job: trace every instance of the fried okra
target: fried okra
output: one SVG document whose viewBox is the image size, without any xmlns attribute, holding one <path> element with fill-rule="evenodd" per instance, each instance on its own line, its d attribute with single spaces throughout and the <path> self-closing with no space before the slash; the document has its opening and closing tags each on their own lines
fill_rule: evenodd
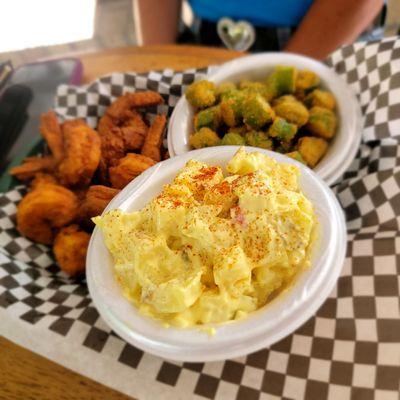
<svg viewBox="0 0 400 400">
<path fill-rule="evenodd" d="M 275 88 L 276 96 L 281 96 L 285 94 L 289 94 L 294 93 L 296 85 L 296 80 L 298 72 L 295 67 L 287 66 L 278 66 L 267 79 L 267 85 L 271 88 Z"/>
<path fill-rule="evenodd" d="M 289 153 L 284 154 L 287 156 L 291 158 L 304 164 L 307 164 L 303 157 L 302 156 L 299 151 L 293 151 Z"/>
<path fill-rule="evenodd" d="M 282 101 L 277 104 L 273 108 L 277 116 L 284 118 L 287 121 L 300 127 L 306 124 L 309 118 L 309 112 L 305 106 L 299 101 L 295 99 L 294 100 L 290 100 Z"/>
<path fill-rule="evenodd" d="M 307 70 L 300 70 L 298 73 L 295 88 L 296 86 L 296 91 L 299 90 L 309 91 L 310 90 L 317 87 L 320 83 L 320 79 L 317 74 L 311 71 Z"/>
<path fill-rule="evenodd" d="M 255 82 L 249 81 L 245 80 L 247 81 L 243 81 L 239 84 L 239 88 L 245 92 L 250 93 L 258 93 L 263 96 L 266 101 L 272 101 L 272 100 L 276 95 L 276 90 L 275 90 L 270 86 L 264 83 L 260 82 Z"/>
<path fill-rule="evenodd" d="M 237 89 L 236 85 L 232 82 L 223 82 L 216 87 L 215 95 L 216 95 L 218 99 L 225 94 Z"/>
<path fill-rule="evenodd" d="M 326 152 L 328 147 L 327 141 L 321 138 L 311 137 L 304 137 L 299 139 L 298 146 L 298 150 L 300 154 L 307 164 L 309 166 L 312 168 L 316 166 L 316 165 Z"/>
<path fill-rule="evenodd" d="M 336 105 L 336 101 L 334 97 L 330 92 L 318 89 L 316 89 L 307 95 L 307 96 L 304 101 L 304 102 L 308 107 L 312 107 L 317 106 L 332 110 L 334 110 Z"/>
<path fill-rule="evenodd" d="M 237 125 L 241 122 L 243 115 L 243 104 L 245 97 L 245 93 L 238 90 L 234 90 L 236 91 L 231 91 L 224 94 L 221 99 L 220 108 L 221 117 L 223 121 L 228 127 L 232 127 Z"/>
<path fill-rule="evenodd" d="M 229 133 L 225 134 L 221 141 L 221 145 L 245 145 L 245 139 L 240 134 L 236 133 Z"/>
<path fill-rule="evenodd" d="M 213 130 L 217 130 L 221 122 L 220 106 L 218 105 L 200 111 L 196 114 L 194 118 L 194 122 L 195 130 L 197 131 L 203 127 L 207 127 Z"/>
<path fill-rule="evenodd" d="M 306 129 L 315 136 L 319 136 L 326 139 L 330 139 L 334 136 L 336 129 L 337 119 L 333 111 L 328 109 L 317 106 L 310 108 L 310 115 L 309 120 L 306 126 Z"/>
<path fill-rule="evenodd" d="M 204 127 L 190 136 L 189 142 L 192 147 L 196 149 L 207 147 L 215 146 L 219 144 L 220 144 L 220 139 L 216 132 L 206 127 Z"/>
<path fill-rule="evenodd" d="M 274 121 L 268 130 L 268 136 L 276 138 L 282 141 L 289 141 L 293 139 L 297 132 L 297 126 L 288 122 L 284 119 L 280 117 L 276 117 Z"/>
<path fill-rule="evenodd" d="M 329 92 L 321 88 L 319 76 L 310 70 L 298 70 L 292 66 L 277 66 L 265 79 L 258 81 L 246 80 L 222 83 L 217 85 L 211 82 L 201 81 L 191 85 L 187 91 L 188 101 L 195 107 L 194 124 L 194 132 L 190 138 L 191 148 L 197 148 L 220 145 L 247 145 L 272 150 L 286 155 L 314 167 L 326 151 L 329 139 L 333 137 L 336 131 L 337 119 L 335 112 L 336 104 L 334 96 Z"/>
<path fill-rule="evenodd" d="M 243 104 L 243 120 L 245 124 L 254 129 L 258 129 L 271 122 L 275 116 L 274 112 L 269 104 L 263 97 L 263 96 L 257 93 L 249 94 Z"/>
<path fill-rule="evenodd" d="M 193 83 L 188 87 L 185 94 L 188 101 L 194 108 L 199 109 L 205 108 L 213 105 L 216 101 L 216 88 L 214 83 L 206 80 L 202 80 Z"/>
<path fill-rule="evenodd" d="M 259 131 L 250 131 L 245 134 L 245 139 L 246 145 L 252 146 L 254 147 L 258 147 L 270 150 L 273 148 L 273 141 L 268 137 L 266 133 Z"/>
<path fill-rule="evenodd" d="M 239 126 L 231 127 L 228 129 L 228 133 L 236 133 L 242 135 L 240 136 L 245 136 L 245 135 L 248 131 L 248 127 L 247 129 L 246 125 L 241 125 Z"/>
</svg>

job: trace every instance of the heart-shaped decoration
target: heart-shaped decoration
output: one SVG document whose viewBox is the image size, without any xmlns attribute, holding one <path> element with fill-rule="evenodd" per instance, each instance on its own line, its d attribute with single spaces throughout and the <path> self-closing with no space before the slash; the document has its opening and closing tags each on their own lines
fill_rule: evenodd
<svg viewBox="0 0 400 400">
<path fill-rule="evenodd" d="M 245 21 L 241 21 L 235 22 L 229 18 L 223 18 L 218 21 L 217 27 L 217 31 L 220 38 L 227 48 L 238 51 L 245 51 L 249 49 L 253 44 L 255 40 L 255 30 L 253 26 L 249 23 Z"/>
</svg>

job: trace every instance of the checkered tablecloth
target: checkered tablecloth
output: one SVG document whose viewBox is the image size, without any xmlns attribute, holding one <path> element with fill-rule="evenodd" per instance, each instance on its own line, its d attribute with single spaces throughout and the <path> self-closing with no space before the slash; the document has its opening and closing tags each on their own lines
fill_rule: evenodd
<svg viewBox="0 0 400 400">
<path fill-rule="evenodd" d="M 57 362 L 110 386 L 140 399 L 187 399 L 191 398 L 228 399 L 361 399 L 399 399 L 400 369 L 400 232 L 400 39 L 390 38 L 380 42 L 354 44 L 335 52 L 327 62 L 345 80 L 358 95 L 365 120 L 363 139 L 358 155 L 345 175 L 333 187 L 346 213 L 348 232 L 348 248 L 346 261 L 337 286 L 315 316 L 293 334 L 276 344 L 246 357 L 215 363 L 185 363 L 169 362 L 142 352 L 122 340 L 111 331 L 99 316 L 89 296 L 85 282 L 70 280 L 55 267 L 49 248 L 35 244 L 20 236 L 15 228 L 16 205 L 26 189 L 22 186 L 0 196 L 0 334 Z M 93 126 L 113 98 L 128 90 L 152 89 L 161 92 L 167 101 L 162 112 L 170 112 L 186 86 L 208 70 L 189 70 L 182 73 L 167 70 L 159 72 L 115 74 L 102 78 L 87 87 L 59 87 L 55 109 L 61 117 L 85 117 Z"/>
</svg>

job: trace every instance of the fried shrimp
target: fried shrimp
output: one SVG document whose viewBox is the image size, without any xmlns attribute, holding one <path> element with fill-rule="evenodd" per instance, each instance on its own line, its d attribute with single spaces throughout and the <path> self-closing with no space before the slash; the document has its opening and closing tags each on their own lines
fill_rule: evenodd
<svg viewBox="0 0 400 400">
<path fill-rule="evenodd" d="M 106 114 L 115 119 L 125 118 L 127 111 L 133 108 L 142 107 L 146 107 L 161 104 L 164 102 L 162 96 L 158 93 L 151 91 L 146 91 L 144 92 L 127 93 L 118 98 L 110 105 L 106 111 Z"/>
<path fill-rule="evenodd" d="M 10 169 L 10 174 L 19 180 L 28 180 L 34 178 L 36 174 L 44 172 L 51 172 L 55 169 L 56 165 L 56 160 L 52 157 L 43 157 L 36 156 L 25 158 L 23 164 L 17 166 Z"/>
<path fill-rule="evenodd" d="M 56 161 L 59 162 L 62 160 L 64 152 L 62 131 L 57 119 L 57 117 L 54 111 L 51 110 L 46 113 L 41 115 L 40 122 L 40 131 L 42 135 L 46 141 Z"/>
<path fill-rule="evenodd" d="M 124 122 L 120 129 L 121 129 L 123 139 L 124 141 L 126 151 L 140 150 L 143 145 L 149 129 L 147 125 L 144 121 L 141 115 L 136 111 L 131 111 L 128 118 Z"/>
<path fill-rule="evenodd" d="M 109 169 L 110 182 L 114 188 L 121 189 L 127 185 L 131 181 L 141 173 L 155 164 L 157 163 L 152 159 L 143 155 L 131 153 L 119 160 L 116 166 Z"/>
<path fill-rule="evenodd" d="M 45 173 L 38 173 L 31 182 L 30 185 L 30 189 L 33 190 L 44 184 L 58 184 L 57 180 L 53 175 Z"/>
<path fill-rule="evenodd" d="M 153 124 L 150 127 L 143 145 L 141 152 L 141 154 L 152 159 L 157 162 L 161 160 L 161 149 L 163 134 L 165 127 L 166 123 L 166 119 L 165 115 L 157 115 L 154 120 Z"/>
<path fill-rule="evenodd" d="M 17 228 L 22 235 L 37 242 L 50 245 L 53 241 L 56 229 L 64 226 L 72 222 L 78 214 L 78 200 L 75 194 L 71 191 L 59 185 L 48 183 L 43 183 L 27 194 L 20 202 L 17 209 Z"/>
<path fill-rule="evenodd" d="M 113 128 L 106 130 L 99 131 L 99 134 L 101 142 L 101 156 L 99 166 L 100 173 L 100 177 L 103 183 L 108 183 L 108 170 L 109 166 L 113 166 L 117 163 L 119 159 L 123 158 L 125 154 L 125 144 L 123 139 L 121 130 L 117 127 L 113 127 Z"/>
<path fill-rule="evenodd" d="M 85 185 L 89 184 L 99 164 L 101 152 L 101 144 L 99 135 L 92 129 L 82 121 L 77 120 L 73 121 L 69 121 L 63 124 L 63 130 L 65 150 L 65 156 L 59 166 L 58 171 L 61 183 L 68 186 Z"/>
<path fill-rule="evenodd" d="M 85 267 L 86 255 L 90 237 L 88 233 L 80 229 L 78 225 L 71 225 L 60 230 L 55 239 L 53 249 L 56 260 L 62 270 L 71 276 L 79 275 L 85 271 Z"/>
<path fill-rule="evenodd" d="M 87 221 L 96 216 L 100 215 L 104 210 L 108 204 L 119 192 L 119 190 L 101 185 L 93 185 L 88 190 L 81 206 L 80 213 L 81 217 Z"/>
</svg>

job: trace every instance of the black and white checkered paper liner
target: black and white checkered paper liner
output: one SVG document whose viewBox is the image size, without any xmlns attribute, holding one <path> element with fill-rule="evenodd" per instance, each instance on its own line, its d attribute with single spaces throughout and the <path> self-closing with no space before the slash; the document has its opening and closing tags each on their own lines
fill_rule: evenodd
<svg viewBox="0 0 400 400">
<path fill-rule="evenodd" d="M 400 363 L 400 142 L 400 39 L 390 38 L 379 42 L 353 44 L 335 52 L 327 62 L 358 94 L 365 117 L 363 140 L 356 159 L 334 189 L 346 213 L 348 232 L 348 248 L 346 261 L 337 286 L 315 316 L 294 333 L 271 347 L 245 357 L 224 362 L 206 363 L 179 363 L 166 361 L 142 352 L 117 337 L 100 318 L 88 294 L 86 284 L 69 279 L 55 267 L 49 248 L 35 244 L 20 236 L 15 228 L 16 206 L 26 190 L 22 186 L 0 196 L 0 297 L 1 333 L 65 365 L 126 393 L 141 399 L 167 398 L 182 399 L 192 398 L 261 399 L 399 399 Z M 113 99 L 126 91 L 151 89 L 161 93 L 167 102 L 157 110 L 169 114 L 187 85 L 207 72 L 207 69 L 178 72 L 167 70 L 145 74 L 117 73 L 102 78 L 85 87 L 60 86 L 57 94 L 56 111 L 63 118 L 84 117 L 93 126 Z M 6 327 L 18 323 L 18 331 Z M 41 336 L 46 338 L 46 346 L 42 345 Z"/>
</svg>

